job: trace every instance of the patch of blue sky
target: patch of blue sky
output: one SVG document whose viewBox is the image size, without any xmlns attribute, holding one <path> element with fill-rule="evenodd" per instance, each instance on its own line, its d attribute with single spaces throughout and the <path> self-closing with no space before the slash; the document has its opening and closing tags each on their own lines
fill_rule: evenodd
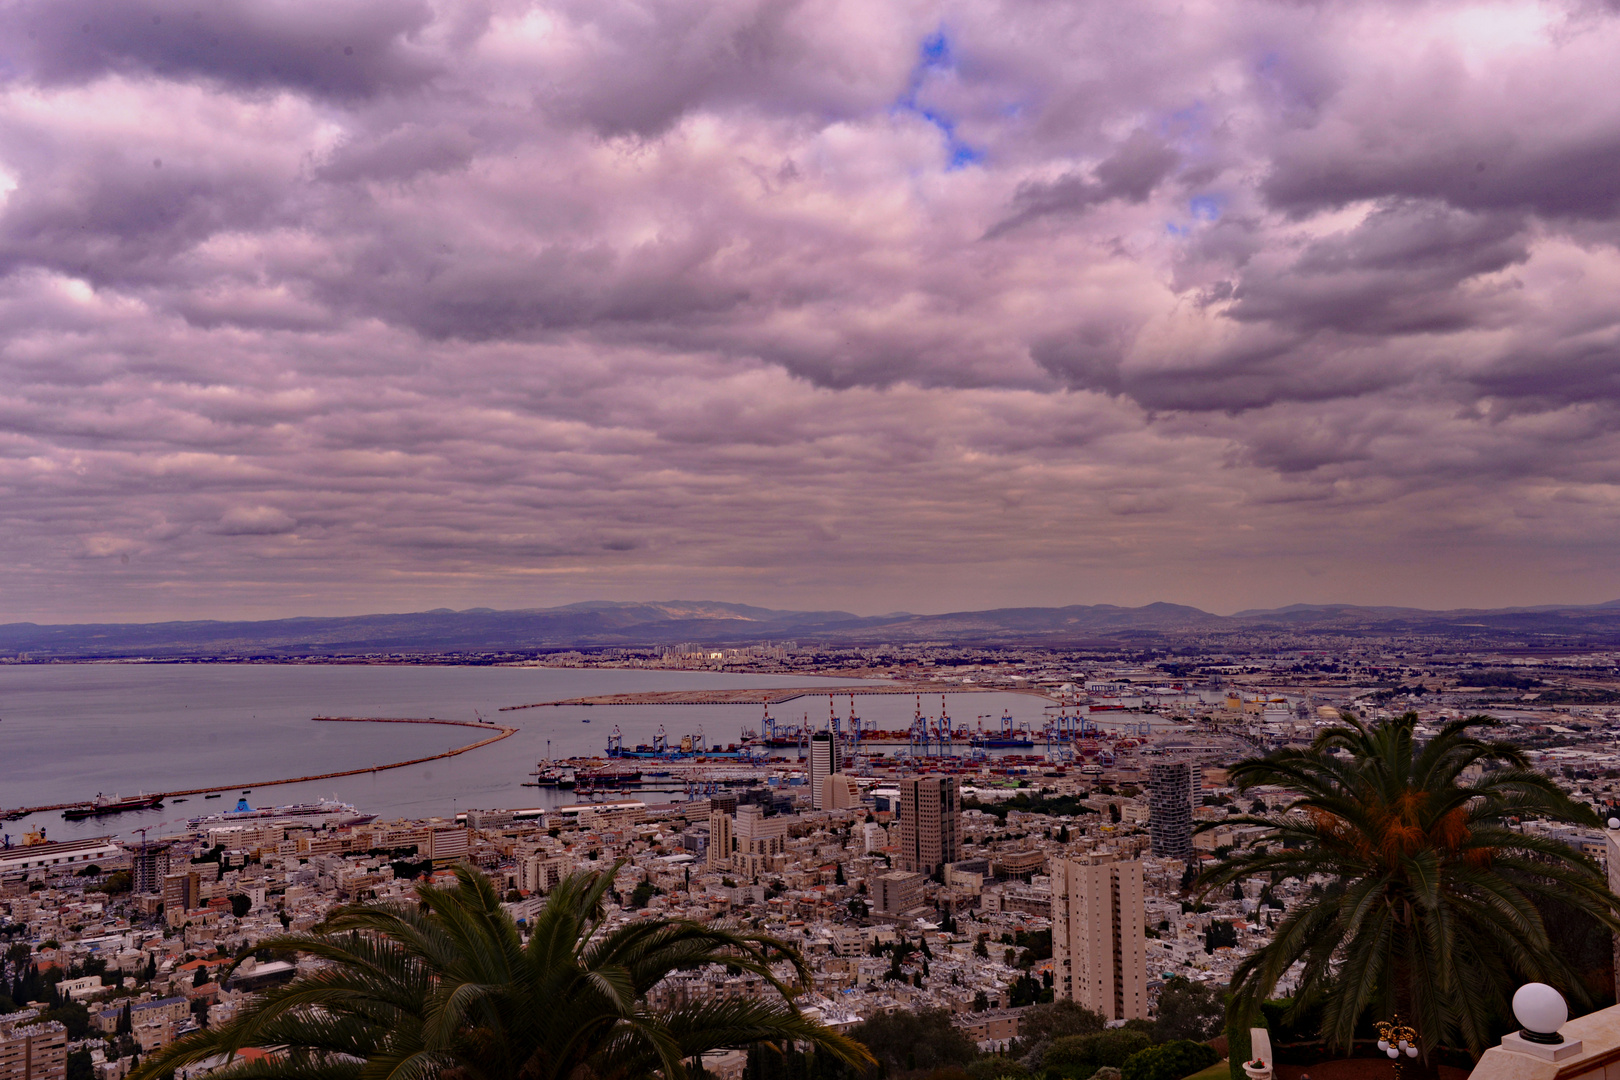
<svg viewBox="0 0 1620 1080">
<path fill-rule="evenodd" d="M 1224 204 L 1223 196 L 1214 194 L 1205 194 L 1192 197 L 1188 203 L 1189 222 L 1166 222 L 1165 229 L 1167 234 L 1178 239 L 1184 239 L 1191 236 L 1197 224 L 1213 222 L 1219 220 Z"/>
<path fill-rule="evenodd" d="M 955 71 L 956 61 L 950 39 L 943 26 L 921 41 L 917 65 L 914 69 L 905 92 L 895 103 L 893 108 L 919 117 L 937 128 L 945 139 L 946 157 L 946 171 L 956 171 L 985 160 L 985 152 L 968 144 L 957 136 L 955 119 L 919 103 L 919 95 L 929 74 Z"/>
</svg>

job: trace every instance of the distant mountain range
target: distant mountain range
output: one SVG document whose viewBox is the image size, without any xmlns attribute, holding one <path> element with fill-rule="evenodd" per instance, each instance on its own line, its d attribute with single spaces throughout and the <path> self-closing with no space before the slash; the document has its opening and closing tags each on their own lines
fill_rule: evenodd
<svg viewBox="0 0 1620 1080">
<path fill-rule="evenodd" d="M 484 608 L 330 618 L 301 618 L 244 622 L 208 621 L 132 624 L 0 625 L 0 658 L 26 654 L 29 659 L 269 657 L 471 653 L 694 642 L 712 646 L 790 640 L 853 644 L 932 642 L 967 644 L 1097 645 L 1171 639 L 1201 640 L 1219 649 L 1222 637 L 1256 635 L 1413 635 L 1492 643 L 1620 645 L 1620 600 L 1596 605 L 1436 611 L 1408 608 L 1337 605 L 1299 605 L 1218 616 L 1189 606 L 1161 603 L 1132 608 L 1103 605 L 1005 609 L 925 615 L 902 613 L 863 617 L 840 611 L 798 612 L 705 601 L 674 601 L 658 603 L 587 602 L 552 608 L 502 611 Z"/>
</svg>

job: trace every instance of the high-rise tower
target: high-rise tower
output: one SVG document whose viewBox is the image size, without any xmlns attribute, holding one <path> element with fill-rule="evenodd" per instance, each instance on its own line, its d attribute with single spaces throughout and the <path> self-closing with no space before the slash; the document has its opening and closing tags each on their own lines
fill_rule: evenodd
<svg viewBox="0 0 1620 1080">
<path fill-rule="evenodd" d="M 1150 832 L 1152 852 L 1155 856 L 1188 861 L 1192 858 L 1192 809 L 1189 765 L 1183 763 L 1153 765 L 1150 772 Z"/>
<path fill-rule="evenodd" d="M 832 730 L 813 734 L 810 743 L 810 790 L 812 808 L 818 810 L 825 809 L 823 788 L 827 777 L 841 772 L 843 762 L 840 741 Z"/>
<path fill-rule="evenodd" d="M 1136 861 L 1119 862 L 1112 852 L 1101 851 L 1070 859 L 1055 860 L 1051 865 L 1054 990 L 1057 999 L 1069 999 L 1114 1021 L 1147 1017 L 1147 984 L 1144 930 L 1145 910 L 1142 865 Z"/>
<path fill-rule="evenodd" d="M 941 866 L 958 861 L 960 857 L 959 826 L 960 805 L 956 777 L 927 776 L 900 779 L 900 816 L 901 834 L 900 869 L 933 875 Z"/>
</svg>

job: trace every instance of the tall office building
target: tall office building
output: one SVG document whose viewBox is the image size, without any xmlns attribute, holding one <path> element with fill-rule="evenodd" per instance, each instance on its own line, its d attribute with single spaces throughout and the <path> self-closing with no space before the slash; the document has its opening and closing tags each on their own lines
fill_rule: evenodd
<svg viewBox="0 0 1620 1080">
<path fill-rule="evenodd" d="M 1073 1000 L 1082 1007 L 1100 1013 L 1105 1019 L 1119 1021 L 1147 1017 L 1147 981 L 1144 933 L 1145 909 L 1142 864 L 1137 861 L 1118 861 L 1115 854 L 1103 850 L 1071 859 L 1054 860 L 1051 867 L 1054 988 L 1056 998 Z"/>
<path fill-rule="evenodd" d="M 826 809 L 824 802 L 824 786 L 827 777 L 841 772 L 843 763 L 840 742 L 836 734 L 830 731 L 812 734 L 810 742 L 810 765 L 811 807 L 816 810 Z"/>
<path fill-rule="evenodd" d="M 900 779 L 900 818 L 901 832 L 900 869 L 932 875 L 944 865 L 960 859 L 959 827 L 960 807 L 956 777 L 927 776 Z"/>
<path fill-rule="evenodd" d="M 1192 859 L 1192 806 L 1189 765 L 1183 763 L 1152 765 L 1150 773 L 1150 815 L 1149 822 L 1152 852 L 1155 856 L 1188 861 Z"/>
<path fill-rule="evenodd" d="M 730 868 L 733 845 L 733 817 L 722 810 L 713 810 L 710 815 L 710 831 L 707 852 L 707 865 L 711 868 Z"/>
</svg>

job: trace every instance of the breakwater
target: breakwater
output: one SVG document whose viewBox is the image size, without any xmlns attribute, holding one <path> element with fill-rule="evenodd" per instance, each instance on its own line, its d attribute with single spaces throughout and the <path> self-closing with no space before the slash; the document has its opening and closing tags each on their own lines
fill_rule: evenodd
<svg viewBox="0 0 1620 1080">
<path fill-rule="evenodd" d="M 944 686 L 937 683 L 906 683 L 876 687 L 868 683 L 841 687 L 814 687 L 759 689 L 715 689 L 618 693 L 547 701 L 501 707 L 501 712 L 552 706 L 677 705 L 778 705 L 804 697 L 895 696 L 983 693 L 1019 693 L 1047 697 L 1044 691 L 1035 688 L 985 687 L 955 684 Z"/>
<path fill-rule="evenodd" d="M 474 728 L 491 733 L 488 737 L 434 754 L 371 766 L 290 777 L 180 789 L 158 793 L 161 799 L 234 790 L 277 786 L 392 770 L 432 761 L 458 756 L 505 739 L 516 733 L 520 729 L 470 721 L 428 718 L 362 717 L 330 717 L 320 716 L 311 718 L 312 722 L 339 723 L 428 724 Z M 0 817 L 17 818 L 30 814 L 63 810 L 83 805 L 91 800 L 82 799 L 62 803 L 16 808 L 0 812 Z"/>
</svg>

